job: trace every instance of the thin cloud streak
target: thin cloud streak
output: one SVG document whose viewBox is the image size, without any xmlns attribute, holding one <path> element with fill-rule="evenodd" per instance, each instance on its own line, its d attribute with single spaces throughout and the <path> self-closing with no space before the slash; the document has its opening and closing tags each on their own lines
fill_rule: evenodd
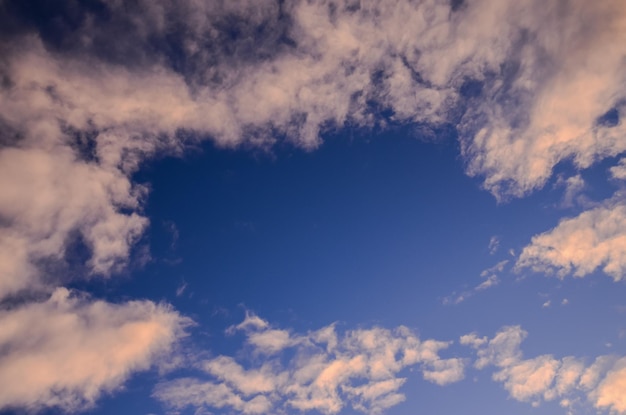
<svg viewBox="0 0 626 415">
<path fill-rule="evenodd" d="M 444 298 L 443 303 L 444 305 L 459 304 L 480 292 L 500 284 L 500 279 L 499 275 L 503 272 L 505 267 L 509 262 L 509 260 L 504 260 L 491 267 L 482 271 L 480 277 L 484 279 L 481 283 L 477 285 L 470 290 L 463 291 L 460 294 L 454 293 Z"/>
</svg>

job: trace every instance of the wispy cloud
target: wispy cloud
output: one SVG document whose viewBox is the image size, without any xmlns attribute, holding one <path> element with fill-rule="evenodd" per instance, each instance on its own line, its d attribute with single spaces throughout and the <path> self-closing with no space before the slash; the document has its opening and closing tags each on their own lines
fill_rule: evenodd
<svg viewBox="0 0 626 415">
<path fill-rule="evenodd" d="M 488 249 L 490 254 L 493 255 L 498 251 L 500 244 L 500 238 L 495 235 L 490 238 Z"/>
<path fill-rule="evenodd" d="M 577 205 L 584 205 L 587 201 L 585 197 L 582 193 L 586 187 L 586 183 L 580 174 L 577 174 L 566 179 L 559 177 L 555 186 L 561 186 L 564 188 L 564 192 L 560 207 L 565 208 L 571 208 Z"/>
<path fill-rule="evenodd" d="M 504 260 L 491 267 L 482 271 L 480 276 L 485 281 L 483 281 L 470 290 L 463 291 L 459 294 L 455 293 L 442 299 L 444 304 L 459 304 L 478 293 L 499 284 L 500 282 L 499 274 L 502 273 L 505 267 L 509 262 L 509 260 Z"/>
<path fill-rule="evenodd" d="M 176 291 L 176 296 L 179 297 L 183 295 L 183 294 L 186 290 L 188 286 L 188 284 L 187 283 L 183 281 L 177 288 Z"/>
</svg>

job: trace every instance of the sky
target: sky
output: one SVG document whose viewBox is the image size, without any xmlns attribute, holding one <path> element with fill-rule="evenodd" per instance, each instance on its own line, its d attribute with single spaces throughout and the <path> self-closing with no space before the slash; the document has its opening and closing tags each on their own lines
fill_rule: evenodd
<svg viewBox="0 0 626 415">
<path fill-rule="evenodd" d="M 230 0 L 0 0 L 0 414 L 99 414 L 190 415 L 226 414 L 397 415 L 464 413 L 527 415 L 626 414 L 626 41 L 626 3 L 622 0 Z"/>
</svg>

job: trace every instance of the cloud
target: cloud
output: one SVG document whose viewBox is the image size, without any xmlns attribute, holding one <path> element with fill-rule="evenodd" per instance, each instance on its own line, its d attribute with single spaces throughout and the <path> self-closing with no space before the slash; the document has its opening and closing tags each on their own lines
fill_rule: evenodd
<svg viewBox="0 0 626 415">
<path fill-rule="evenodd" d="M 212 140 L 217 146 L 269 148 L 281 140 L 311 151 L 321 145 L 324 134 L 345 127 L 382 127 L 399 122 L 415 125 L 426 131 L 456 126 L 468 175 L 481 177 L 484 187 L 500 199 L 524 195 L 544 185 L 558 163 L 571 160 L 580 169 L 626 150 L 624 116 L 626 7 L 622 1 L 586 2 L 476 0 L 453 9 L 448 0 L 351 2 L 294 1 L 174 2 L 170 1 L 102 2 L 99 10 L 88 2 L 62 2 L 52 6 L 56 19 L 40 19 L 16 0 L 4 0 L 0 13 L 3 39 L 0 46 L 0 302 L 25 292 L 50 293 L 68 277 L 52 271 L 60 264 L 79 265 L 74 277 L 111 276 L 125 269 L 149 223 L 143 212 L 148 187 L 132 179 L 146 161 L 165 155 L 179 155 L 202 140 Z M 290 407 L 333 411 L 342 404 L 337 391 L 349 378 L 313 385 L 306 373 L 336 379 L 335 372 L 370 377 L 378 386 L 353 392 L 354 404 L 380 411 L 402 399 L 396 392 L 376 394 L 397 384 L 394 369 L 336 356 L 336 350 L 370 359 L 368 348 L 351 337 L 367 335 L 356 331 L 341 339 L 332 327 L 309 337 L 280 330 L 269 331 L 251 320 L 246 342 L 261 355 L 275 355 L 289 349 L 323 348 L 321 362 L 298 374 L 307 380 L 302 388 L 289 390 Z M 624 207 L 619 200 L 561 222 L 553 231 L 536 236 L 517 261 L 517 267 L 583 276 L 600 267 L 616 280 L 622 279 L 623 250 L 619 236 Z M 273 397 L 261 397 L 220 405 L 251 412 L 265 408 Z M 458 372 L 434 359 L 428 377 L 441 380 Z M 402 331 L 376 333 L 396 344 L 412 337 Z M 210 392 L 225 402 L 235 402 L 220 386 Z M 76 245 L 86 247 L 87 259 L 72 259 Z M 42 303 L 21 303 L 22 310 L 38 309 Z M 487 288 L 498 281 L 491 275 L 478 287 Z M 404 352 L 420 354 L 405 343 Z"/>
<path fill-rule="evenodd" d="M 215 408 L 230 408 L 241 413 L 248 414 L 258 414 L 267 413 L 271 408 L 271 404 L 265 396 L 258 396 L 252 399 L 248 400 L 243 399 L 224 384 L 219 384 L 208 382 L 204 382 L 191 378 L 183 378 L 168 383 L 158 385 L 155 391 L 155 396 L 162 400 L 168 402 L 173 408 L 182 408 L 190 405 L 196 407 L 201 408 L 205 405 Z"/>
<path fill-rule="evenodd" d="M 580 174 L 565 179 L 560 177 L 556 184 L 564 187 L 564 194 L 560 206 L 564 208 L 571 208 L 579 204 L 585 204 L 586 198 L 581 194 L 586 187 L 586 183 Z"/>
<path fill-rule="evenodd" d="M 626 158 L 622 158 L 617 165 L 614 166 L 609 169 L 612 178 L 619 180 L 625 180 L 626 178 Z"/>
<path fill-rule="evenodd" d="M 530 402 L 536 407 L 544 401 L 560 400 L 561 406 L 567 407 L 585 397 L 588 404 L 598 410 L 606 410 L 618 414 L 626 413 L 626 369 L 626 357 L 598 356 L 591 365 L 587 365 L 583 359 L 567 356 L 561 359 L 557 359 L 550 355 L 542 355 L 527 359 L 523 358 L 520 345 L 528 333 L 518 326 L 503 327 L 492 339 L 480 338 L 474 333 L 461 337 L 461 344 L 468 345 L 476 350 L 477 356 L 475 367 L 481 369 L 494 365 L 497 369 L 493 374 L 493 380 L 501 382 L 511 397 L 519 401 Z"/>
<path fill-rule="evenodd" d="M 488 248 L 490 255 L 492 255 L 496 253 L 499 248 L 500 244 L 500 239 L 499 237 L 494 235 L 490 239 L 489 243 Z"/>
<path fill-rule="evenodd" d="M 136 213 L 122 213 L 123 209 L 133 209 L 138 207 L 143 189 L 131 185 L 127 177 L 114 170 L 101 168 L 76 160 L 69 148 L 54 148 L 49 151 L 43 149 L 5 148 L 0 150 L 0 185 L 4 189 L 0 198 L 0 216 L 7 225 L 0 234 L 0 298 L 39 284 L 41 273 L 37 264 L 48 259 L 63 260 L 73 237 L 79 233 L 92 252 L 87 266 L 96 274 L 109 274 L 128 260 L 130 250 L 147 225 L 147 220 Z"/>
<path fill-rule="evenodd" d="M 188 286 L 188 284 L 187 283 L 183 281 L 177 288 L 175 294 L 176 292 L 176 296 L 179 297 L 183 295 Z"/>
<path fill-rule="evenodd" d="M 173 409 L 179 410 L 189 406 L 197 409 L 228 408 L 239 413 L 263 413 L 286 410 L 317 411 L 327 414 L 334 414 L 349 406 L 361 412 L 377 414 L 405 400 L 400 390 L 406 379 L 398 375 L 405 369 L 419 365 L 426 380 L 443 386 L 463 379 L 465 363 L 461 358 L 441 359 L 438 353 L 449 346 L 449 342 L 430 340 L 421 341 L 405 326 L 392 330 L 376 327 L 369 329 L 359 329 L 338 333 L 334 324 L 305 334 L 292 334 L 286 330 L 275 329 L 257 316 L 248 312 L 243 324 L 237 325 L 244 333 L 250 359 L 239 353 L 239 358 L 220 356 L 200 362 L 197 367 L 205 373 L 205 377 L 175 379 L 161 383 L 155 388 L 154 396 Z M 257 341 L 260 335 L 273 339 L 280 338 L 280 347 L 276 347 L 274 342 Z"/>
<path fill-rule="evenodd" d="M 509 260 L 504 260 L 491 267 L 481 272 L 480 276 L 486 280 L 474 288 L 477 291 L 481 291 L 496 285 L 500 282 L 498 274 L 503 272 L 504 268 L 508 264 Z"/>
<path fill-rule="evenodd" d="M 116 304 L 79 298 L 63 288 L 58 288 L 47 301 L 30 303 L 0 312 L 0 409 L 23 408 L 38 410 L 44 407 L 58 407 L 66 411 L 76 411 L 92 406 L 101 395 L 119 389 L 133 373 L 145 370 L 168 359 L 175 343 L 184 335 L 183 329 L 190 322 L 168 307 L 147 301 L 134 301 Z"/>
<path fill-rule="evenodd" d="M 499 198 L 523 195 L 543 185 L 558 162 L 571 159 L 581 169 L 600 159 L 625 151 L 622 101 L 626 96 L 624 73 L 626 6 L 619 0 L 557 2 L 473 1 L 453 10 L 448 0 L 352 3 L 249 1 L 231 3 L 140 1 L 130 8 L 118 2 L 104 2 L 100 10 L 81 4 L 53 6 L 59 25 L 53 29 L 12 0 L 1 12 L 7 28 L 2 48 L 0 103 L 1 164 L 6 196 L 0 200 L 3 234 L 0 245 L 15 254 L 1 259 L 0 295 L 5 296 L 48 282 L 41 263 L 66 260 L 73 241 L 83 241 L 91 254 L 87 265 L 92 274 L 107 276 L 125 267 L 135 243 L 149 225 L 141 210 L 147 188 L 131 181 L 132 174 L 147 160 L 161 154 L 175 154 L 205 138 L 225 147 L 247 146 L 268 147 L 283 139 L 308 150 L 319 146 L 324 132 L 347 126 L 368 127 L 407 122 L 435 130 L 445 125 L 457 125 L 468 174 L 484 177 L 484 186 Z"/>
<path fill-rule="evenodd" d="M 511 366 L 507 366 L 493 376 L 494 380 L 503 382 L 505 387 L 512 397 L 521 401 L 527 401 L 539 395 L 540 396 L 546 393 L 554 380 L 559 363 L 550 356 L 541 356 L 537 358 L 525 360 L 517 364 Z"/>
<path fill-rule="evenodd" d="M 475 368 L 482 369 L 489 365 L 495 365 L 501 367 L 508 366 L 520 359 L 521 353 L 519 346 L 526 337 L 528 333 L 519 326 L 509 326 L 501 329 L 492 339 L 480 338 L 474 333 L 469 334 L 461 337 L 461 344 L 469 345 L 477 350 L 478 358 L 475 363 Z"/>
<path fill-rule="evenodd" d="M 246 310 L 245 318 L 242 322 L 237 325 L 231 326 L 226 330 L 226 334 L 233 334 L 239 330 L 256 332 L 256 330 L 261 330 L 265 329 L 269 327 L 269 323 L 258 316 L 257 315 Z"/>
<path fill-rule="evenodd" d="M 626 268 L 626 237 L 623 232 L 626 227 L 626 206 L 622 195 L 618 194 L 600 206 L 586 211 L 575 217 L 561 220 L 557 226 L 551 230 L 533 237 L 530 244 L 523 249 L 515 265 L 517 270 L 529 268 L 536 272 L 544 273 L 562 278 L 570 274 L 576 277 L 583 277 L 590 274 L 599 269 L 617 281 L 623 278 Z"/>
<path fill-rule="evenodd" d="M 504 260 L 491 267 L 482 271 L 480 277 L 485 280 L 472 289 L 464 291 L 459 294 L 453 293 L 452 295 L 448 296 L 443 299 L 443 304 L 447 305 L 450 304 L 459 304 L 464 301 L 473 296 L 477 293 L 497 285 L 500 283 L 499 273 L 503 272 L 504 268 L 508 264 L 509 260 Z"/>
<path fill-rule="evenodd" d="M 620 358 L 607 374 L 593 394 L 596 407 L 607 409 L 617 413 L 626 413 L 626 358 Z"/>
<path fill-rule="evenodd" d="M 465 364 L 463 360 L 459 358 L 450 358 L 452 359 L 438 360 L 431 364 L 432 370 L 425 369 L 423 373 L 425 379 L 442 386 L 451 383 L 458 382 L 464 378 L 464 372 Z"/>
<path fill-rule="evenodd" d="M 624 84 L 623 59 L 626 53 L 626 47 L 616 40 L 626 32 L 626 8 L 620 0 L 592 4 L 584 1 L 571 1 L 564 7 L 558 7 L 556 2 L 543 3 L 543 11 L 538 13 L 541 2 L 519 4 L 504 2 L 498 10 L 501 14 L 491 32 L 502 31 L 500 35 L 509 40 L 508 59 L 500 72 L 502 76 L 488 86 L 483 100 L 478 101 L 475 110 L 466 113 L 468 128 L 476 134 L 462 137 L 470 173 L 485 177 L 485 187 L 497 195 L 523 195 L 543 185 L 551 175 L 553 167 L 560 161 L 572 160 L 577 167 L 584 168 L 605 157 L 617 155 L 625 150 L 623 141 L 624 125 L 620 117 L 623 113 Z M 605 121 L 604 115 L 610 112 L 618 116 Z M 515 29 L 526 29 L 527 36 Z"/>
</svg>

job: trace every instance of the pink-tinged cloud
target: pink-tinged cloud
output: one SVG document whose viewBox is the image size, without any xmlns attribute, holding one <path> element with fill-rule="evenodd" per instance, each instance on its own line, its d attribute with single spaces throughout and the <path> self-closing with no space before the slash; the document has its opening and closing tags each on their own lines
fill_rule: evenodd
<svg viewBox="0 0 626 415">
<path fill-rule="evenodd" d="M 610 276 L 616 281 L 622 280 L 626 272 L 626 206 L 622 195 L 618 194 L 611 199 L 607 201 L 601 206 L 586 211 L 575 217 L 561 220 L 557 226 L 551 230 L 533 237 L 530 244 L 523 249 L 515 265 L 518 270 L 529 268 L 535 271 L 563 278 L 568 275 L 576 277 L 585 277 L 598 269 Z"/>
<path fill-rule="evenodd" d="M 611 413 L 620 414 L 626 413 L 626 357 L 619 357 L 608 355 L 597 357 L 592 364 L 587 364 L 584 359 L 571 356 L 558 359 L 550 355 L 542 355 L 532 358 L 524 358 L 520 347 L 523 339 L 529 334 L 518 326 L 503 327 L 492 339 L 480 338 L 475 334 L 461 336 L 461 343 L 469 346 L 476 350 L 477 356 L 475 367 L 481 370 L 493 365 L 497 370 L 493 373 L 493 380 L 501 382 L 512 398 L 537 406 L 546 401 L 559 400 L 561 407 L 569 408 L 573 402 L 586 401 L 586 405 L 600 411 L 607 410 Z"/>
<path fill-rule="evenodd" d="M 0 410 L 18 407 L 36 410 L 46 407 L 58 407 L 65 411 L 76 411 L 92 406 L 102 394 L 116 391 L 135 372 L 146 370 L 167 358 L 177 340 L 184 335 L 183 329 L 190 322 L 168 307 L 147 301 L 137 301 L 115 304 L 76 297 L 64 288 L 58 288 L 45 302 L 33 302 L 0 312 Z"/>
</svg>

